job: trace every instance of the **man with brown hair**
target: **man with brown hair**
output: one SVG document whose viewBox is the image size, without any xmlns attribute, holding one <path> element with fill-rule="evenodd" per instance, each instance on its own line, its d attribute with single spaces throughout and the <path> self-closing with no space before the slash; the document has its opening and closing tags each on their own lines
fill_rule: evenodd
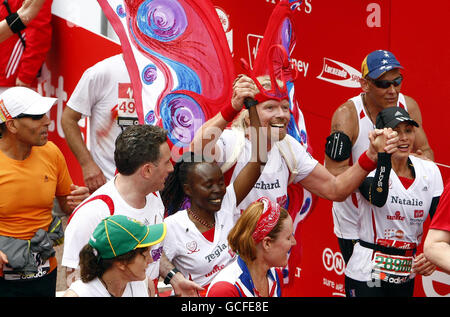
<svg viewBox="0 0 450 317">
<path fill-rule="evenodd" d="M 114 158 L 118 173 L 115 177 L 103 185 L 97 190 L 75 210 L 67 225 L 62 265 L 67 267 L 67 272 L 70 279 L 75 278 L 72 274 L 79 265 L 79 252 L 88 241 L 95 228 L 101 220 L 113 214 L 121 214 L 135 219 L 147 225 L 162 223 L 164 218 L 164 208 L 159 191 L 163 189 L 167 177 L 173 170 L 171 159 L 171 153 L 167 141 L 167 132 L 160 127 L 151 125 L 137 125 L 126 128 L 117 138 L 115 144 Z M 163 252 L 162 245 L 158 244 L 153 246 L 150 252 L 154 260 L 147 268 L 149 295 L 154 297 L 159 276 L 165 277 L 173 267 L 167 260 Z M 176 273 L 176 277 L 171 279 L 171 283 L 177 294 L 186 294 L 195 284 L 185 279 L 180 273 Z M 69 285 L 74 281 L 68 279 L 67 284 Z M 160 268 L 160 262 L 164 264 Z"/>
</svg>

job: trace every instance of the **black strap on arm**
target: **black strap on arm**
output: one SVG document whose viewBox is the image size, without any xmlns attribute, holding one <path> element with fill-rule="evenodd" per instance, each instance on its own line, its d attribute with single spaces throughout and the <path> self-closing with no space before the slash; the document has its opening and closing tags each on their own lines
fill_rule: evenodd
<svg viewBox="0 0 450 317">
<path fill-rule="evenodd" d="M 386 202 L 388 194 L 389 188 L 389 179 L 391 168 L 391 154 L 385 153 L 378 153 L 378 159 L 376 172 L 374 177 L 367 177 L 359 187 L 360 192 L 364 197 L 367 200 L 373 205 L 380 207 L 384 206 Z"/>
<path fill-rule="evenodd" d="M 3 3 L 5 6 L 9 14 L 5 19 L 12 32 L 18 34 L 19 38 L 20 39 L 22 43 L 24 48 L 25 48 L 26 44 L 25 40 L 20 32 L 26 28 L 25 24 L 22 21 L 17 13 L 18 12 L 13 13 L 10 8 L 8 1 L 9 0 L 4 0 Z"/>
<path fill-rule="evenodd" d="M 435 213 L 440 200 L 440 196 L 436 196 L 438 197 L 433 197 L 432 200 L 429 211 L 430 219 L 432 219 Z"/>
<path fill-rule="evenodd" d="M 349 137 L 345 133 L 340 131 L 335 131 L 331 135 L 327 137 L 325 147 L 325 152 L 328 157 L 335 161 L 340 162 L 345 160 L 349 158 L 351 154 L 352 150 L 352 143 Z"/>
</svg>

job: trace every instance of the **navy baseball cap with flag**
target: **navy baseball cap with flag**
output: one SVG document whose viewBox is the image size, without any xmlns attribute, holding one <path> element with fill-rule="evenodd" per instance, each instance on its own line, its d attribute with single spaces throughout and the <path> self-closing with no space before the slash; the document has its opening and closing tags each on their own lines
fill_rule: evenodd
<svg viewBox="0 0 450 317">
<path fill-rule="evenodd" d="M 382 110 L 378 115 L 376 121 L 376 128 L 381 129 L 390 127 L 391 128 L 395 128 L 399 123 L 403 122 L 407 122 L 419 128 L 419 124 L 411 118 L 408 112 L 404 108 L 398 107 L 390 107 Z"/>
<path fill-rule="evenodd" d="M 89 245 L 93 247 L 98 253 L 101 258 L 106 259 L 110 259 L 127 253 L 138 248 L 142 248 L 152 246 L 161 242 L 164 238 L 166 234 L 166 228 L 165 223 L 163 223 L 147 226 L 136 220 L 123 215 L 113 215 L 102 220 L 93 233 L 89 241 Z"/>
<path fill-rule="evenodd" d="M 377 50 L 372 52 L 366 56 L 362 63 L 362 78 L 368 77 L 372 79 L 377 79 L 385 73 L 393 69 L 399 68 L 403 68 L 399 62 L 396 58 L 391 52 L 384 50 Z"/>
</svg>

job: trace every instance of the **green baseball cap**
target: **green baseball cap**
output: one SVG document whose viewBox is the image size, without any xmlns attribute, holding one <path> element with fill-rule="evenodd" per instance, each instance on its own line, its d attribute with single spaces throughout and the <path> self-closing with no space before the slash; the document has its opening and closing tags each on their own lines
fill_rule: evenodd
<svg viewBox="0 0 450 317">
<path fill-rule="evenodd" d="M 148 247 L 159 243 L 163 240 L 166 234 L 166 228 L 165 223 L 163 223 L 147 226 L 136 220 L 123 215 L 113 215 L 102 220 L 93 233 L 88 244 L 98 251 L 100 257 L 104 259 L 110 259 L 129 252 L 138 248 Z"/>
</svg>

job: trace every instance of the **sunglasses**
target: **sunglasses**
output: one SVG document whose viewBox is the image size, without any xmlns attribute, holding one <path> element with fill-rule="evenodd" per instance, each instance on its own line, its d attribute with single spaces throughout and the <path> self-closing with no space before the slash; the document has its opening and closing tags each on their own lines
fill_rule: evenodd
<svg viewBox="0 0 450 317">
<path fill-rule="evenodd" d="M 25 118 L 31 118 L 33 120 L 38 120 L 42 119 L 45 115 L 45 114 L 34 115 L 26 114 L 20 114 L 15 117 L 16 119 Z"/>
<path fill-rule="evenodd" d="M 402 82 L 403 78 L 404 77 L 400 76 L 391 81 L 389 80 L 374 80 L 369 78 L 370 80 L 376 87 L 384 89 L 391 87 L 391 85 L 395 85 L 393 86 L 395 87 L 399 86 Z"/>
</svg>

